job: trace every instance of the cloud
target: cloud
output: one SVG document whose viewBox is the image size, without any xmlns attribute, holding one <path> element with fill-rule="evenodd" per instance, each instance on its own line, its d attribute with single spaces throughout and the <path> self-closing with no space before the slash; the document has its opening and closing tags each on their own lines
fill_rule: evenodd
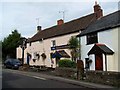
<svg viewBox="0 0 120 90">
<path fill-rule="evenodd" d="M 43 2 L 35 2 L 36 0 L 33 2 L 34 1 L 29 1 L 29 2 L 26 0 L 24 2 L 21 0 L 23 2 L 18 2 L 13 0 L 13 2 L 7 2 L 7 0 L 4 0 L 0 6 L 2 6 L 2 10 L 0 10 L 2 14 L 2 16 L 0 15 L 3 19 L 2 20 L 2 31 L 5 31 L 3 32 L 2 33 L 2 39 L 8 35 L 11 31 L 11 30 L 18 29 L 18 33 L 19 32 L 23 35 L 21 36 L 29 37 L 33 36 L 36 32 L 37 31 L 36 29 L 37 23 L 36 18 L 39 18 L 39 25 L 41 25 L 43 29 L 56 25 L 58 19 L 60 19 L 63 17 L 62 13 L 59 13 L 59 11 L 65 11 L 65 22 L 67 22 L 71 20 L 76 19 L 80 17 L 84 16 L 88 14 L 93 13 L 93 11 L 94 1 L 86 2 L 72 2 L 73 0 L 66 2 L 51 2 L 51 0 L 49 2 L 46 0 Z M 100 4 L 105 13 L 105 15 L 110 13 L 116 10 L 117 10 L 118 7 L 116 6 L 117 2 L 100 2 Z M 1 21 L 1 17 L 0 19 Z"/>
<path fill-rule="evenodd" d="M 88 0 L 90 1 L 86 0 L 63 0 L 65 1 L 61 0 L 63 1 L 59 0 L 34 0 L 34 2 L 91 2 L 89 1 L 94 2 L 95 1 L 108 2 L 113 2 L 113 0 Z M 1 0 L 1 2 L 33 2 L 33 0 Z M 114 0 L 114 2 L 118 2 L 120 0 Z"/>
</svg>

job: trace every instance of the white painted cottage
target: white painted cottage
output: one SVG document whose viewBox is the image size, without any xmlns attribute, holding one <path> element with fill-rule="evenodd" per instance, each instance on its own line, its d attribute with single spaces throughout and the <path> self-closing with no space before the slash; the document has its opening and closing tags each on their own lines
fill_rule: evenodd
<svg viewBox="0 0 120 90">
<path fill-rule="evenodd" d="M 120 48 L 119 50 L 120 42 L 120 10 L 105 16 L 104 16 L 95 21 L 88 26 L 86 30 L 82 31 L 78 36 L 80 40 L 81 46 L 81 59 L 82 59 L 84 63 L 84 67 L 88 70 L 94 70 L 109 71 L 113 71 L 120 72 Z"/>
</svg>

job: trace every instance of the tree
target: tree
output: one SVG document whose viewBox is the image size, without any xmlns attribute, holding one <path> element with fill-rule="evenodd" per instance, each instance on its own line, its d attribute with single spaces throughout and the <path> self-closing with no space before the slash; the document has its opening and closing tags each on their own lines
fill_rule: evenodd
<svg viewBox="0 0 120 90">
<path fill-rule="evenodd" d="M 69 39 L 68 45 L 69 43 L 69 48 L 71 51 L 72 60 L 76 61 L 78 55 L 77 50 L 79 47 L 79 42 L 77 38 L 73 36 Z"/>
<path fill-rule="evenodd" d="M 10 33 L 8 37 L 5 37 L 2 43 L 2 55 L 3 59 L 6 59 L 7 55 L 8 56 L 12 58 L 16 58 L 16 49 L 19 45 L 20 37 L 21 39 L 21 34 L 17 32 L 19 31 L 15 30 L 13 31 L 12 31 L 11 35 Z"/>
</svg>

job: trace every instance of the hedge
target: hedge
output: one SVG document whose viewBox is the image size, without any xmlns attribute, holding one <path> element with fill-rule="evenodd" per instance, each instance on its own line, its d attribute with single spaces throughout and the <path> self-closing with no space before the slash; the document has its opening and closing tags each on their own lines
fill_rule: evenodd
<svg viewBox="0 0 120 90">
<path fill-rule="evenodd" d="M 63 59 L 58 62 L 59 67 L 67 67 L 72 68 L 76 68 L 76 62 L 72 61 L 68 59 Z"/>
</svg>

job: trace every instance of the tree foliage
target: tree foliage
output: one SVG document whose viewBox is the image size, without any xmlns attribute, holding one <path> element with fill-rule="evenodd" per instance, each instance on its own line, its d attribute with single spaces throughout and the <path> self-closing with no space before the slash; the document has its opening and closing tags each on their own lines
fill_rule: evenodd
<svg viewBox="0 0 120 90">
<path fill-rule="evenodd" d="M 68 59 L 61 59 L 63 60 L 59 60 L 58 65 L 59 63 L 59 67 L 67 67 L 72 68 L 76 68 L 76 62 L 72 61 Z"/>
<path fill-rule="evenodd" d="M 72 36 L 69 41 L 68 44 L 69 44 L 69 48 L 71 51 L 72 60 L 76 61 L 76 59 L 78 55 L 77 50 L 79 47 L 79 42 L 77 38 L 73 36 Z"/>
<path fill-rule="evenodd" d="M 2 43 L 2 56 L 4 60 L 7 56 L 8 56 L 12 58 L 16 58 L 16 48 L 18 47 L 21 36 L 20 32 L 19 34 L 17 30 L 13 30 L 15 31 L 12 31 L 11 35 L 10 33 L 8 37 L 5 37 Z"/>
</svg>

